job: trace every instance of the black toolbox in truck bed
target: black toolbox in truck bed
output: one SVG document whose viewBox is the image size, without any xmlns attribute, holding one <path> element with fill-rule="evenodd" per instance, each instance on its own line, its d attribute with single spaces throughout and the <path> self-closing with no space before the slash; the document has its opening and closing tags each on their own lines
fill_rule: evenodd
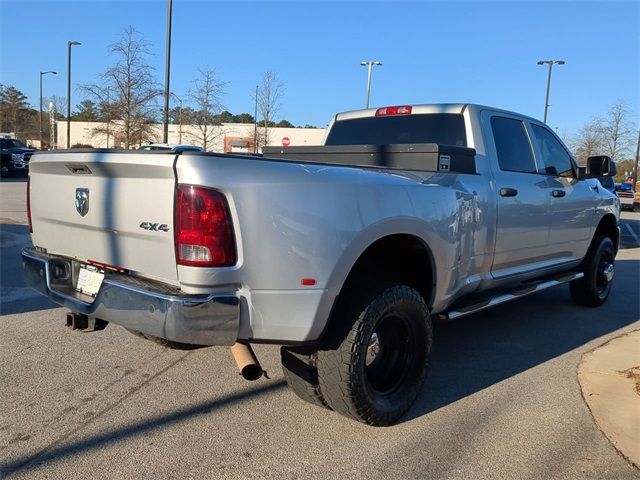
<svg viewBox="0 0 640 480">
<path fill-rule="evenodd" d="M 425 171 L 467 173 L 476 174 L 475 149 L 464 147 L 429 143 L 424 144 L 363 145 L 311 146 L 281 147 L 263 147 L 263 153 L 265 157 L 294 161 L 355 166 L 363 166 Z"/>
</svg>

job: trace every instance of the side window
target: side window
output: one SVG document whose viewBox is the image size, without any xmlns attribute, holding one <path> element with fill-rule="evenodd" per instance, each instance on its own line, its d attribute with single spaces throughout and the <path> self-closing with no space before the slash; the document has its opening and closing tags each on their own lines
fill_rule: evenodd
<svg viewBox="0 0 640 480">
<path fill-rule="evenodd" d="M 536 173 L 536 168 L 533 153 L 526 132 L 525 127 L 522 121 L 503 117 L 494 116 L 490 119 L 497 153 L 498 161 L 501 170 L 529 173 Z"/>
<path fill-rule="evenodd" d="M 573 176 L 573 167 L 569 153 L 567 152 L 549 130 L 536 124 L 531 124 L 534 136 L 534 140 L 537 145 L 541 155 L 541 159 L 544 165 L 545 173 L 552 175 L 563 176 Z"/>
</svg>

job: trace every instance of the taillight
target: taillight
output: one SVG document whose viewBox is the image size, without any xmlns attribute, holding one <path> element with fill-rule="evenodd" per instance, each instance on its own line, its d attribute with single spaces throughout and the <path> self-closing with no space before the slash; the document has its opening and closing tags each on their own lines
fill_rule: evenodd
<svg viewBox="0 0 640 480">
<path fill-rule="evenodd" d="M 27 216 L 29 231 L 31 233 L 33 233 L 30 205 L 30 176 L 28 177 L 27 188 L 27 197 L 26 201 L 27 207 Z"/>
<path fill-rule="evenodd" d="M 412 106 L 392 106 L 380 108 L 376 110 L 375 116 L 379 116 L 402 115 L 407 115 L 412 113 Z"/>
<path fill-rule="evenodd" d="M 181 265 L 211 267 L 221 267 L 235 265 L 237 258 L 233 229 L 227 201 L 223 194 L 213 189 L 188 185 L 178 185 L 176 194 L 175 217 L 175 239 L 177 263 Z"/>
</svg>

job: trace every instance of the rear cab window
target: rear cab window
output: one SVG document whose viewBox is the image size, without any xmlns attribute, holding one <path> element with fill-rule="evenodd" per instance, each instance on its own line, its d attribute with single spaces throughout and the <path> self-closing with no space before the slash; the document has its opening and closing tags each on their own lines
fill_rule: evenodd
<svg viewBox="0 0 640 480">
<path fill-rule="evenodd" d="M 435 113 L 431 114 L 416 114 L 374 117 L 366 117 L 334 121 L 325 143 L 326 146 L 347 145 L 376 145 L 433 143 L 463 147 L 467 147 L 466 132 L 463 114 Z"/>
<path fill-rule="evenodd" d="M 528 173 L 537 173 L 536 165 L 531 145 L 526 130 L 524 122 L 520 120 L 498 116 L 491 117 L 491 125 L 499 166 L 501 170 L 506 171 Z"/>
</svg>

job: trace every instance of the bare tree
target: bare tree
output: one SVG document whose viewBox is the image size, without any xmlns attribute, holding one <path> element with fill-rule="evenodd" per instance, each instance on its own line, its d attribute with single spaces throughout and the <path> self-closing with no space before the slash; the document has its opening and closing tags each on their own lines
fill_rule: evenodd
<svg viewBox="0 0 640 480">
<path fill-rule="evenodd" d="M 257 132 L 256 145 L 261 146 L 267 146 L 270 142 L 270 134 L 269 129 L 273 126 L 275 117 L 279 112 L 281 108 L 281 102 L 285 93 L 285 86 L 284 82 L 280 80 L 277 74 L 271 71 L 267 71 L 263 75 L 262 81 L 258 88 L 257 97 L 257 104 L 258 110 L 262 118 L 262 128 Z"/>
<path fill-rule="evenodd" d="M 588 157 L 603 154 L 605 150 L 605 144 L 602 133 L 602 127 L 601 120 L 597 119 L 593 119 L 582 127 L 570 143 L 575 156 L 579 164 L 585 165 Z"/>
<path fill-rule="evenodd" d="M 630 158 L 635 142 L 635 129 L 629 120 L 630 114 L 626 102 L 620 101 L 611 106 L 605 117 L 596 117 L 584 125 L 570 143 L 576 157 L 580 163 L 584 164 L 589 156 L 600 155 L 607 155 L 617 162 Z"/>
<path fill-rule="evenodd" d="M 214 69 L 199 70 L 199 77 L 192 81 L 193 87 L 189 91 L 187 96 L 195 108 L 191 114 L 191 122 L 197 126 L 197 134 L 190 134 L 203 148 L 206 152 L 210 148 L 212 143 L 221 132 L 213 126 L 219 113 L 225 108 L 222 101 L 227 83 L 220 81 Z"/>
<path fill-rule="evenodd" d="M 110 52 L 117 57 L 116 63 L 100 75 L 102 85 L 89 85 L 83 86 L 83 90 L 96 100 L 97 104 L 104 106 L 108 105 L 109 115 L 121 128 L 123 141 L 125 148 L 130 148 L 143 142 L 156 139 L 156 135 L 153 124 L 158 110 L 157 99 L 161 93 L 160 89 L 153 75 L 154 69 L 148 64 L 146 59 L 150 54 L 149 45 L 134 28 L 128 27 L 124 32 L 120 40 L 109 47 Z M 100 127 L 93 133 L 106 133 L 107 127 Z"/>
<path fill-rule="evenodd" d="M 611 107 L 605 117 L 600 120 L 600 129 L 605 149 L 605 154 L 609 156 L 615 161 L 620 161 L 631 155 L 635 138 L 634 131 L 629 120 L 630 113 L 628 105 L 624 101 L 619 101 Z"/>
</svg>

